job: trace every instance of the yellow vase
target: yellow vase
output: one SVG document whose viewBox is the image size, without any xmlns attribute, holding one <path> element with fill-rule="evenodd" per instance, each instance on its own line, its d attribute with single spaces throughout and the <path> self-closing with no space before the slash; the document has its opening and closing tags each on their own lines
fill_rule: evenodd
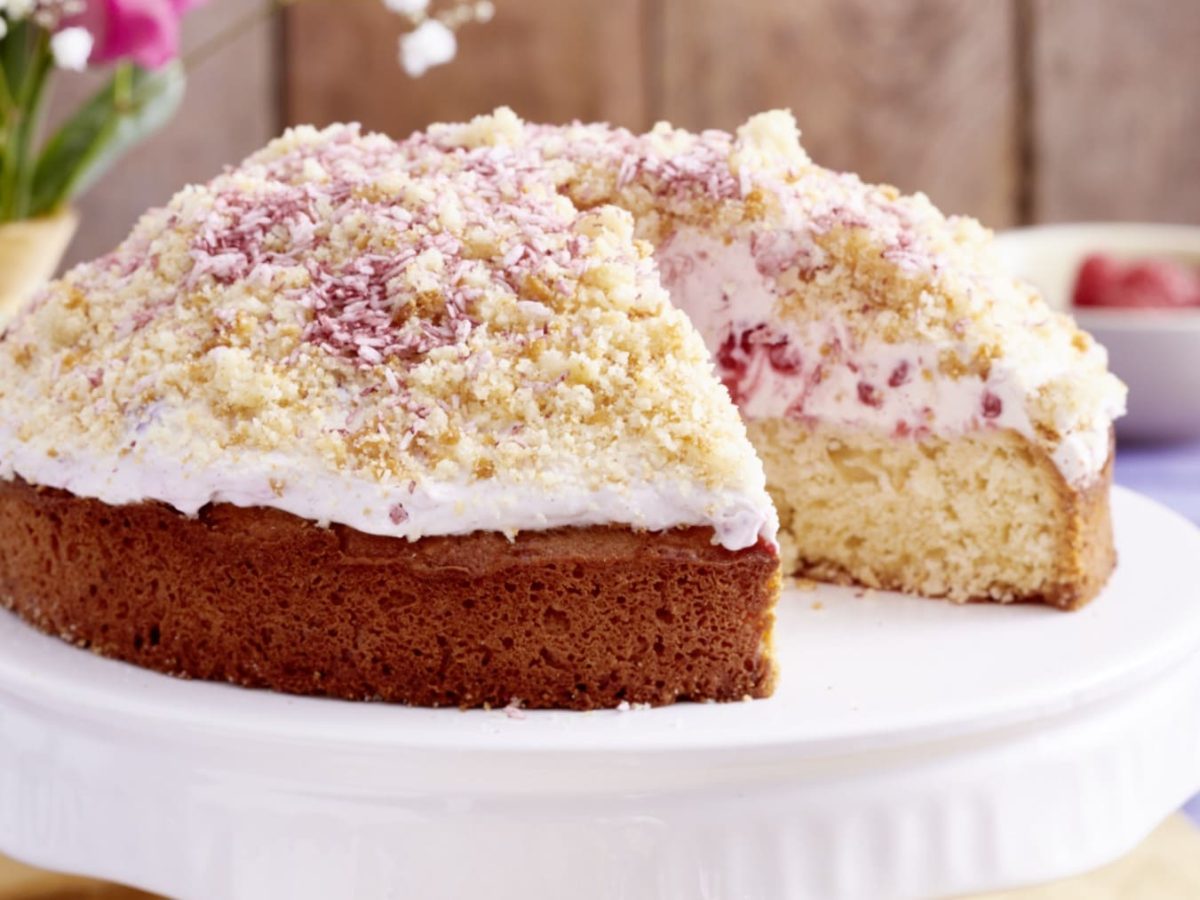
<svg viewBox="0 0 1200 900">
<path fill-rule="evenodd" d="M 74 210 L 68 209 L 52 216 L 0 224 L 0 327 L 55 273 L 77 228 L 78 216 Z"/>
</svg>

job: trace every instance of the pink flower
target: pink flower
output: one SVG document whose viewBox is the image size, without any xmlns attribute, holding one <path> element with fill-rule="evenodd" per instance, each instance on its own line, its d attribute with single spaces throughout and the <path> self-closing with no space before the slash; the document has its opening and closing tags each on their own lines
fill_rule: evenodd
<svg viewBox="0 0 1200 900">
<path fill-rule="evenodd" d="M 181 18 L 189 11 L 208 0 L 87 0 L 86 10 L 68 24 L 85 28 L 95 37 L 95 44 L 88 63 L 95 65 L 128 59 L 145 68 L 160 68 L 179 54 Z"/>
</svg>

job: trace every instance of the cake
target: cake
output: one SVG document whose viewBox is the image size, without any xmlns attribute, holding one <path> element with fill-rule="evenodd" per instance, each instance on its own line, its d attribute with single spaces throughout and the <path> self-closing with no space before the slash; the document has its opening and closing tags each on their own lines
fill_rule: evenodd
<svg viewBox="0 0 1200 900">
<path fill-rule="evenodd" d="M 531 126 L 505 108 L 467 123 L 434 126 L 401 142 L 346 126 L 294 129 L 240 166 L 148 213 L 116 252 L 72 271 L 19 313 L 0 340 L 0 601 L 41 629 L 101 653 L 174 674 L 300 693 L 432 705 L 576 708 L 768 696 L 775 680 L 769 641 L 781 573 L 963 600 L 1036 601 L 1072 610 L 1096 596 L 1115 564 L 1109 508 L 1113 419 L 1123 412 L 1125 389 L 1107 370 L 1105 351 L 999 265 L 986 230 L 969 218 L 943 216 L 926 200 L 813 165 L 787 112 L 764 113 L 732 134 L 658 127 L 643 136 L 604 125 Z"/>
<path fill-rule="evenodd" d="M 768 696 L 774 683 L 770 636 L 780 579 L 775 518 L 762 467 L 698 332 L 668 299 L 647 244 L 635 239 L 632 214 L 611 205 L 578 206 L 560 191 L 553 171 L 499 160 L 467 166 L 455 155 L 337 126 L 296 129 L 205 186 L 189 188 L 143 218 L 117 251 L 68 273 L 18 314 L 0 340 L 0 601 L 37 627 L 98 653 L 164 672 L 298 693 L 425 705 L 583 708 Z M 480 135 L 504 133 L 503 118 L 473 125 Z"/>
<path fill-rule="evenodd" d="M 502 159 L 525 168 L 543 167 L 580 210 L 614 203 L 634 214 L 637 235 L 650 243 L 671 299 L 700 329 L 761 457 L 781 523 L 780 544 L 786 573 L 961 600 L 1034 601 L 1075 609 L 1095 596 L 1116 564 L 1109 511 L 1113 419 L 1124 411 L 1125 387 L 1107 371 L 1106 352 L 1066 316 L 1052 311 L 1036 290 L 1005 271 L 992 248 L 990 233 L 969 217 L 945 217 L 922 195 L 910 196 L 814 165 L 802 148 L 792 115 L 778 110 L 753 117 L 734 135 L 714 130 L 694 134 L 662 124 L 644 136 L 602 125 L 532 126 L 503 109 L 465 125 L 436 126 L 408 143 L 417 167 L 436 149 L 469 170 Z"/>
</svg>

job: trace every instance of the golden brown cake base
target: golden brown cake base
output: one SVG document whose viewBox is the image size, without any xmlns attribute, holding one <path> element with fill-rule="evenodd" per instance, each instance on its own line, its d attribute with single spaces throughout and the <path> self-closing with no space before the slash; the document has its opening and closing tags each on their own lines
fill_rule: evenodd
<svg viewBox="0 0 1200 900">
<path fill-rule="evenodd" d="M 766 542 L 736 553 L 712 544 L 709 528 L 646 534 L 617 526 L 521 533 L 514 542 L 492 533 L 407 540 L 367 535 L 342 526 L 323 528 L 281 511 L 215 505 L 190 519 L 157 502 L 119 507 L 17 482 L 0 482 L 0 601 L 40 629 L 101 654 L 171 674 L 297 693 L 434 706 L 506 705 L 517 697 L 525 707 L 584 709 L 630 703 L 666 704 L 677 700 L 736 700 L 770 695 L 774 679 L 769 640 L 779 583 L 777 554 Z"/>
<path fill-rule="evenodd" d="M 750 435 L 762 457 L 781 522 L 780 541 L 784 571 L 816 579 L 951 599 L 955 601 L 1036 602 L 1074 610 L 1096 597 L 1116 565 L 1109 503 L 1112 472 L 1111 458 L 1096 480 L 1083 490 L 1071 488 L 1045 451 L 1014 431 L 989 430 L 954 438 L 899 439 L 862 430 L 784 420 L 749 422 Z"/>
</svg>

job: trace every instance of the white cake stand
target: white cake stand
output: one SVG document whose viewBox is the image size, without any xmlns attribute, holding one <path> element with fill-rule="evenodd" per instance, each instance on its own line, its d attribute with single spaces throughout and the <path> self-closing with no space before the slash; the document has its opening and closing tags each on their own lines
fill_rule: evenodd
<svg viewBox="0 0 1200 900">
<path fill-rule="evenodd" d="M 1129 849 L 1200 785 L 1200 531 L 1143 497 L 1117 490 L 1114 499 L 1121 567 L 1103 596 L 1077 615 L 1035 607 L 967 606 L 828 588 L 783 597 L 778 645 L 784 676 L 772 701 L 579 714 L 435 711 L 295 698 L 167 678 L 81 652 L 0 615 L 0 850 L 37 865 L 113 879 L 179 897 L 616 898 L 756 898 L 931 896 L 962 893 L 1052 879 L 1102 864 Z"/>
</svg>

